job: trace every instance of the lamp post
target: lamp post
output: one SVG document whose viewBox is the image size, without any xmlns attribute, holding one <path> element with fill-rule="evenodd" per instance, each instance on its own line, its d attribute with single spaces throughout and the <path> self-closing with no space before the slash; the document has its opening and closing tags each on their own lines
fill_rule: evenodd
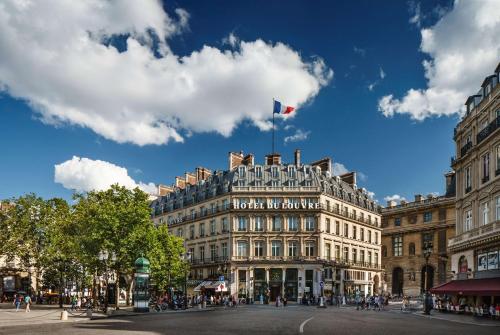
<svg viewBox="0 0 500 335">
<path fill-rule="evenodd" d="M 187 303 L 187 284 L 188 276 L 188 272 L 186 269 L 185 273 L 184 288 L 184 308 L 185 310 L 188 308 Z M 192 255 L 190 251 L 187 251 L 182 257 L 185 262 L 190 262 L 191 260 Z"/>
<path fill-rule="evenodd" d="M 99 260 L 104 263 L 105 269 L 104 276 L 106 288 L 105 290 L 104 311 L 105 315 L 107 313 L 109 296 L 109 276 L 108 261 L 110 258 L 108 251 L 101 251 L 99 254 Z M 111 260 L 114 261 L 116 260 L 116 256 L 113 252 L 111 255 Z M 116 279 L 119 280 L 119 278 Z"/>
<path fill-rule="evenodd" d="M 433 246 L 433 245 L 432 241 L 425 241 L 424 244 L 424 250 L 423 252 L 425 260 L 424 281 L 424 314 L 429 315 L 430 315 L 430 308 L 431 308 L 429 300 L 430 299 L 428 291 L 428 262 L 432 252 Z"/>
</svg>

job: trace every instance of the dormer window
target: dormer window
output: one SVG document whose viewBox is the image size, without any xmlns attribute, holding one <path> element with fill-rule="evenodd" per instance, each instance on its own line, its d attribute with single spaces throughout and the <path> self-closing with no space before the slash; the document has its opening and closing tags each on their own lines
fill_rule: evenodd
<svg viewBox="0 0 500 335">
<path fill-rule="evenodd" d="M 469 103 L 468 107 L 468 111 L 469 113 L 472 112 L 472 111 L 474 107 L 474 100 L 473 100 Z"/>
<path fill-rule="evenodd" d="M 486 96 L 490 94 L 491 92 L 491 83 L 489 83 L 485 86 L 484 91 L 484 95 Z"/>
<path fill-rule="evenodd" d="M 295 179 L 296 177 L 296 167 L 294 166 L 288 166 L 288 177 L 291 179 Z"/>
<path fill-rule="evenodd" d="M 272 178 L 277 178 L 279 177 L 279 173 L 278 168 L 277 166 L 272 166 L 271 168 L 271 172 Z"/>
<path fill-rule="evenodd" d="M 245 177 L 246 173 L 246 167 L 244 166 L 239 166 L 238 171 L 239 177 L 241 178 Z"/>
<path fill-rule="evenodd" d="M 309 166 L 304 166 L 304 173 L 306 178 L 309 178 L 311 174 L 311 167 Z"/>
<path fill-rule="evenodd" d="M 255 169 L 255 177 L 258 178 L 262 178 L 262 167 L 260 166 L 256 166 Z"/>
</svg>

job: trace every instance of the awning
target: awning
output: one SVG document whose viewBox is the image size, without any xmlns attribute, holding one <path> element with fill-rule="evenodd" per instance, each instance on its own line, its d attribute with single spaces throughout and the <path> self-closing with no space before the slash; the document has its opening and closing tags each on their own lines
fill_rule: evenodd
<svg viewBox="0 0 500 335">
<path fill-rule="evenodd" d="M 195 292 L 201 291 L 201 289 L 202 287 L 209 288 L 209 287 L 212 283 L 212 281 L 205 281 L 201 282 L 198 286 L 197 285 L 194 289 Z"/>
<path fill-rule="evenodd" d="M 500 278 L 486 278 L 484 279 L 479 279 L 457 280 L 451 281 L 447 283 L 440 285 L 430 289 L 430 292 L 436 294 L 452 294 L 469 296 L 473 295 L 482 296 L 500 296 Z"/>
</svg>

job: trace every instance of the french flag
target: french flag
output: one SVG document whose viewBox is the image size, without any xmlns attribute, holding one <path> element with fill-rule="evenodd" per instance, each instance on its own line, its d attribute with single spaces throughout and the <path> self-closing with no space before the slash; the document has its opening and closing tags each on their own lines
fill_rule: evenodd
<svg viewBox="0 0 500 335">
<path fill-rule="evenodd" d="M 288 106 L 281 104 L 282 103 L 274 99 L 273 114 L 288 114 L 292 113 L 295 109 L 295 107 Z"/>
</svg>

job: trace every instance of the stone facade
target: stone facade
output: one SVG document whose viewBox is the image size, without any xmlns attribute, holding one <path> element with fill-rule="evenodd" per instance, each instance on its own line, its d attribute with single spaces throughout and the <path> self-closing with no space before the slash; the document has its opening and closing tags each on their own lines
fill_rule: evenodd
<svg viewBox="0 0 500 335">
<path fill-rule="evenodd" d="M 456 211 L 457 220 L 456 237 L 449 240 L 449 247 L 453 254 L 451 258 L 452 269 L 455 274 L 455 279 L 463 279 L 500 277 L 500 268 L 499 264 L 500 252 L 500 102 L 500 63 L 493 74 L 485 78 L 477 94 L 470 96 L 466 102 L 466 113 L 455 129 L 454 138 L 456 145 L 456 155 L 452 160 L 452 166 L 457 174 L 457 188 Z"/>
<path fill-rule="evenodd" d="M 379 208 L 369 196 L 366 190 L 357 187 L 355 172 L 342 176 L 332 176 L 330 158 L 307 164 L 302 164 L 297 150 L 294 163 L 284 165 L 279 154 L 267 155 L 264 165 L 254 164 L 253 155 L 229 153 L 229 170 L 214 172 L 206 178 L 184 188 L 176 187 L 173 192 L 152 202 L 153 219 L 156 224 L 167 224 L 173 233 L 184 238 L 186 247 L 192 256 L 192 268 L 189 281 L 194 285 L 201 284 L 207 289 L 223 275 L 231 295 L 257 300 L 264 299 L 274 300 L 278 295 L 287 296 L 290 301 L 297 301 L 303 297 L 323 294 L 371 294 L 381 289 L 381 263 L 380 252 L 381 233 Z"/>
<path fill-rule="evenodd" d="M 388 291 L 395 295 L 402 295 L 417 296 L 421 294 L 425 285 L 425 278 L 427 274 L 427 289 L 446 282 L 451 278 L 451 267 L 447 245 L 447 240 L 455 235 L 455 201 L 453 190 L 454 174 L 450 172 L 447 176 L 447 195 L 438 197 L 430 194 L 426 199 L 420 195 L 415 196 L 415 202 L 403 202 L 397 206 L 393 201 L 389 203 L 387 207 L 382 209 L 382 263 L 385 269 L 385 279 Z M 424 247 L 424 241 L 432 241 L 432 251 L 429 258 L 427 267 L 423 251 Z"/>
</svg>

